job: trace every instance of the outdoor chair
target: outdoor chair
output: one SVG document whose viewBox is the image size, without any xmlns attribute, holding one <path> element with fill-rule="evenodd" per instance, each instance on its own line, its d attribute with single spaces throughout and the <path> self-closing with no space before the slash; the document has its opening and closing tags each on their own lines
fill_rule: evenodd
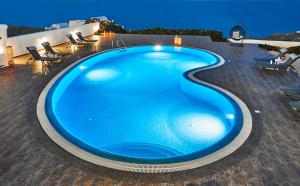
<svg viewBox="0 0 300 186">
<path fill-rule="evenodd" d="M 285 61 L 280 63 L 275 61 L 267 62 L 260 63 L 256 64 L 256 66 L 262 69 L 271 70 L 286 70 L 290 68 L 296 71 L 296 69 L 292 66 L 295 61 L 298 61 L 296 60 L 300 57 L 295 54 L 290 54 Z"/>
<path fill-rule="evenodd" d="M 45 73 L 47 69 L 46 67 L 51 67 L 61 61 L 61 58 L 57 57 L 55 57 L 41 56 L 37 50 L 37 48 L 33 46 L 29 46 L 31 47 L 26 47 L 30 54 L 31 54 L 31 58 L 26 62 L 26 66 L 33 64 L 36 61 L 40 61 L 42 65 L 42 74 L 44 74 Z"/>
<path fill-rule="evenodd" d="M 245 38 L 246 38 L 246 32 L 244 28 L 238 24 L 239 25 L 234 26 L 230 31 L 230 35 L 231 39 L 235 42 L 230 42 L 230 46 L 243 47 L 243 43 Z"/>
<path fill-rule="evenodd" d="M 284 56 L 288 51 L 286 48 L 282 48 L 276 56 L 263 58 L 254 58 L 255 61 L 270 61 L 268 62 L 273 61 L 274 61 L 279 58 Z"/>
<path fill-rule="evenodd" d="M 43 46 L 45 50 L 47 55 L 49 54 L 55 56 L 59 56 L 64 57 L 69 55 L 71 54 L 67 52 L 63 52 L 57 49 L 53 49 L 50 44 L 49 42 L 46 42 L 42 43 L 42 45 Z"/>
<path fill-rule="evenodd" d="M 43 67 L 48 66 L 50 66 L 56 63 L 62 59 L 58 57 L 51 57 L 45 56 L 41 56 L 37 50 L 38 49 L 34 46 L 29 46 L 31 47 L 26 47 L 30 54 L 31 54 L 31 58 L 27 61 L 26 65 L 32 64 L 33 62 L 37 61 L 41 61 L 41 62 L 43 66 Z"/>
<path fill-rule="evenodd" d="M 90 40 L 86 39 L 83 37 L 81 32 L 77 32 L 76 34 L 80 41 L 85 42 L 95 43 L 99 40 Z"/>
<path fill-rule="evenodd" d="M 296 88 L 284 87 L 279 87 L 279 91 L 283 94 L 288 95 L 300 95 L 300 88 Z"/>
<path fill-rule="evenodd" d="M 300 101 L 292 101 L 288 104 L 290 104 L 292 108 L 296 111 L 300 111 Z"/>
<path fill-rule="evenodd" d="M 66 35 L 70 42 L 70 46 L 75 45 L 73 46 L 83 47 L 92 46 L 93 44 L 93 43 L 82 41 L 76 41 L 72 35 L 70 34 L 68 34 Z"/>
</svg>

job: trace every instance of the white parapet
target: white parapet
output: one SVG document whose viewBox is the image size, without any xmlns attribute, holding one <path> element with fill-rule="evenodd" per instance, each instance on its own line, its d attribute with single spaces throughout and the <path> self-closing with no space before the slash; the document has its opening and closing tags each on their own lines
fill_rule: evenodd
<svg viewBox="0 0 300 186">
<path fill-rule="evenodd" d="M 8 26 L 6 25 L 1 24 L 0 27 L 0 67 L 3 66 L 8 66 L 8 64 L 6 56 L 6 46 L 7 34 L 7 30 Z"/>
<path fill-rule="evenodd" d="M 85 24 L 85 20 L 70 20 L 69 23 L 69 27 L 72 27 L 70 28 L 78 26 Z"/>
<path fill-rule="evenodd" d="M 247 39 L 243 40 L 243 43 L 250 44 L 264 44 L 268 45 L 273 46 L 284 48 L 289 48 L 291 47 L 300 46 L 300 42 L 296 41 L 282 41 L 266 40 L 250 39 Z M 235 41 L 233 39 L 229 39 L 229 41 L 234 43 Z"/>
</svg>

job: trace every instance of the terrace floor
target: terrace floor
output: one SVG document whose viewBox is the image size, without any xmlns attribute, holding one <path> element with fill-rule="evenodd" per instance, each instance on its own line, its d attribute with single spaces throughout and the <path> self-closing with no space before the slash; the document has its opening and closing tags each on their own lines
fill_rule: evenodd
<svg viewBox="0 0 300 186">
<path fill-rule="evenodd" d="M 250 137 L 243 146 L 231 155 L 217 162 L 201 168 L 175 173 L 153 174 L 134 173 L 118 171 L 94 165 L 79 159 L 63 150 L 50 140 L 39 125 L 35 110 L 39 94 L 47 83 L 59 72 L 67 66 L 77 60 L 95 52 L 94 50 L 89 48 L 76 50 L 65 62 L 50 70 L 45 74 L 41 74 L 41 68 L 38 63 L 28 69 L 24 64 L 30 56 L 26 55 L 15 59 L 16 66 L 0 70 L 0 185 L 146 185 L 290 185 L 300 185 L 300 113 L 294 112 L 289 106 L 288 102 L 292 99 L 300 99 L 283 96 L 279 93 L 278 87 L 282 85 L 293 86 L 300 86 L 300 79 L 294 72 L 269 72 L 256 69 L 253 57 L 269 55 L 268 53 L 254 45 L 246 45 L 242 48 L 238 47 L 230 47 L 228 43 L 222 43 L 212 42 L 209 37 L 183 36 L 183 42 L 184 46 L 206 49 L 217 53 L 224 57 L 226 62 L 223 66 L 196 74 L 197 78 L 217 85 L 230 91 L 239 97 L 247 104 L 251 111 L 254 119 L 253 130 Z M 173 36 L 136 35 L 118 35 L 129 46 L 155 44 L 159 43 L 165 45 L 172 44 Z M 111 48 L 111 41 L 103 36 L 93 36 L 99 39 L 96 51 L 100 51 Z M 59 46 L 65 50 L 65 46 Z M 254 111 L 259 109 L 260 113 Z"/>
</svg>

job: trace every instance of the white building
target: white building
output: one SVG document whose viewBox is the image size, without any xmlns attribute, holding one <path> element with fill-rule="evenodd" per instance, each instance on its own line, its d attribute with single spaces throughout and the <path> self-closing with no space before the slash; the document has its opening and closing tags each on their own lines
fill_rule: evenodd
<svg viewBox="0 0 300 186">
<path fill-rule="evenodd" d="M 69 24 L 67 23 L 58 23 L 56 24 L 52 24 L 51 27 L 46 27 L 45 30 L 54 30 L 64 28 L 68 28 L 69 26 Z"/>
<path fill-rule="evenodd" d="M 70 20 L 69 22 L 69 26 L 70 28 L 78 26 L 85 24 L 85 21 L 87 20 Z"/>
<path fill-rule="evenodd" d="M 101 16 L 97 17 L 94 17 L 90 19 L 95 19 L 99 21 L 99 22 L 104 21 L 108 21 L 109 19 L 105 16 Z"/>
</svg>

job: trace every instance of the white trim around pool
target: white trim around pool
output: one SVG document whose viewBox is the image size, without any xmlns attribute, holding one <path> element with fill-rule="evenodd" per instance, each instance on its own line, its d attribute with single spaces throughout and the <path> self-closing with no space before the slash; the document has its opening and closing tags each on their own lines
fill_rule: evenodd
<svg viewBox="0 0 300 186">
<path fill-rule="evenodd" d="M 173 172 L 197 168 L 217 161 L 229 155 L 235 151 L 246 141 L 250 134 L 252 129 L 252 117 L 250 112 L 248 108 L 245 103 L 236 96 L 226 90 L 219 87 L 200 80 L 195 78 L 194 74 L 200 71 L 206 70 L 210 68 L 214 68 L 223 65 L 225 62 L 224 58 L 219 55 L 209 51 L 203 50 L 216 56 L 220 59 L 219 63 L 215 65 L 210 67 L 192 70 L 186 75 L 194 81 L 208 86 L 218 90 L 222 92 L 232 98 L 239 106 L 242 112 L 243 118 L 243 126 L 240 132 L 235 139 L 221 149 L 215 152 L 203 157 L 194 160 L 176 163 L 164 164 L 145 164 L 129 163 L 107 159 L 93 154 L 86 151 L 76 146 L 67 140 L 56 131 L 51 124 L 46 115 L 45 108 L 46 97 L 49 91 L 53 85 L 64 73 L 77 64 L 92 56 L 98 55 L 100 53 L 107 52 L 105 51 L 100 52 L 82 59 L 76 62 L 69 66 L 54 77 L 46 86 L 40 95 L 38 101 L 36 110 L 37 112 L 38 119 L 43 129 L 46 133 L 54 142 L 65 150 L 74 155 L 86 161 L 102 166 L 119 170 L 135 172 L 152 173 L 169 172 Z"/>
</svg>

